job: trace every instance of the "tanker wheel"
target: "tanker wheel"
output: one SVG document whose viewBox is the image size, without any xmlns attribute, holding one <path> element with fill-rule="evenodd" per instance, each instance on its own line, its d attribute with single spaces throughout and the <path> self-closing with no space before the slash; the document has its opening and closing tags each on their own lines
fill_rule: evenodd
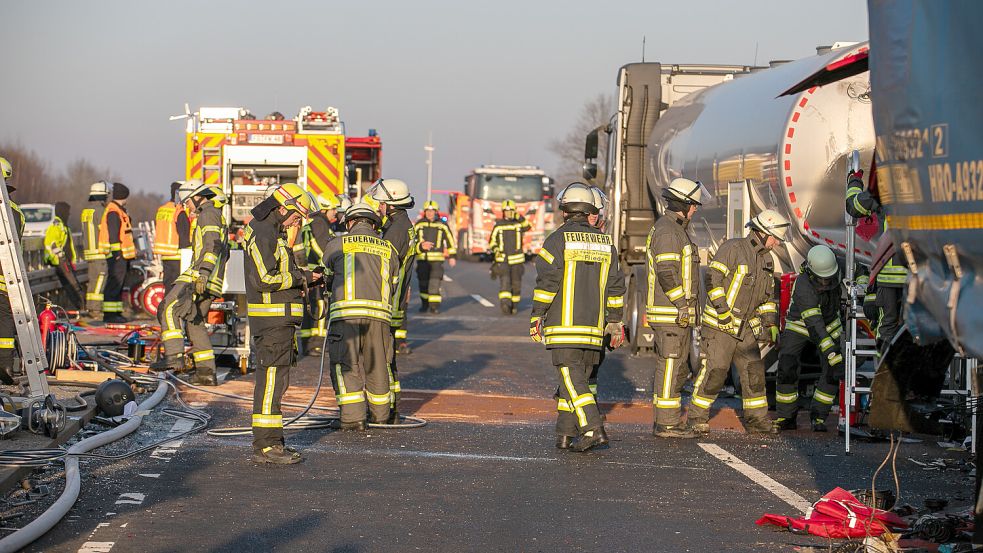
<svg viewBox="0 0 983 553">
<path fill-rule="evenodd" d="M 148 283 L 142 288 L 139 306 L 143 311 L 156 318 L 160 304 L 164 300 L 165 291 L 163 283 L 159 279 Z"/>
</svg>

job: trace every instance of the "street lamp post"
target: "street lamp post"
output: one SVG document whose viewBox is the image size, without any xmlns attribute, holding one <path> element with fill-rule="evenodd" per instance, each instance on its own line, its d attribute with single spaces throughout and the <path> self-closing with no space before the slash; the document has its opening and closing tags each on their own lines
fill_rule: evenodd
<svg viewBox="0 0 983 553">
<path fill-rule="evenodd" d="M 427 162 L 427 201 L 431 201 L 432 189 L 432 160 L 434 148 L 432 144 L 432 132 L 431 132 L 428 139 L 428 144 L 424 148 L 428 155 Z"/>
</svg>

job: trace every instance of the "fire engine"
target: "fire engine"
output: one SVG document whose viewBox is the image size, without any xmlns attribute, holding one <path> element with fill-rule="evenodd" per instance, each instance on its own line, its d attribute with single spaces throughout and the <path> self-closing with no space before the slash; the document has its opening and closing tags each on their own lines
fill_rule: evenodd
<svg viewBox="0 0 983 553">
<path fill-rule="evenodd" d="M 349 179 L 349 186 L 348 195 L 354 198 L 360 198 L 368 188 L 372 184 L 382 176 L 382 148 L 381 139 L 375 129 L 369 129 L 367 137 L 346 137 L 345 142 L 346 160 L 348 161 Z"/>
<path fill-rule="evenodd" d="M 187 115 L 186 144 L 186 179 L 200 179 L 205 183 L 221 186 L 230 199 L 229 216 L 233 227 L 237 228 L 249 222 L 251 209 L 262 200 L 268 186 L 281 183 L 294 182 L 316 194 L 338 194 L 346 191 L 345 138 L 344 125 L 336 108 L 329 107 L 323 111 L 315 111 L 308 105 L 293 119 L 287 119 L 278 111 L 259 119 L 242 107 L 202 107 L 197 113 Z"/>
<path fill-rule="evenodd" d="M 537 166 L 516 166 L 482 165 L 466 176 L 463 193 L 451 193 L 449 205 L 449 223 L 458 240 L 459 252 L 485 257 L 489 254 L 489 239 L 496 220 L 502 217 L 502 201 L 514 199 L 518 211 L 531 225 L 531 229 L 524 234 L 524 251 L 530 255 L 537 255 L 545 238 L 554 228 L 554 198 L 553 180 Z"/>
</svg>

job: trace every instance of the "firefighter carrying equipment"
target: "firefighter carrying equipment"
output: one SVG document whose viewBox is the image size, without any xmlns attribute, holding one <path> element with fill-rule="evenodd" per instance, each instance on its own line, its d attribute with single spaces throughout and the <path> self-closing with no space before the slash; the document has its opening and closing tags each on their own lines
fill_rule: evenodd
<svg viewBox="0 0 983 553">
<path fill-rule="evenodd" d="M 532 334 L 537 328 L 546 348 L 550 349 L 559 377 L 557 435 L 583 435 L 602 426 L 601 417 L 587 381 L 603 346 L 606 323 L 621 323 L 625 290 L 624 279 L 618 260 L 618 254 L 610 236 L 589 225 L 584 215 L 573 215 L 546 239 L 536 261 L 538 273 L 531 318 Z"/>
<path fill-rule="evenodd" d="M 647 270 L 646 322 L 655 332 L 655 347 L 656 359 L 653 386 L 653 407 L 656 426 L 670 428 L 679 426 L 681 418 L 681 391 L 690 373 L 689 362 L 692 339 L 690 327 L 696 324 L 696 307 L 699 294 L 699 257 L 698 252 L 687 231 L 689 219 L 675 212 L 668 212 L 656 221 L 649 233 L 646 244 Z"/>
<path fill-rule="evenodd" d="M 588 214 L 596 214 L 600 211 L 594 204 L 594 196 L 591 186 L 581 182 L 573 182 L 566 187 L 556 196 L 561 210 L 567 213 L 571 213 L 576 212 Z"/>
<path fill-rule="evenodd" d="M 346 423 L 366 420 L 366 409 L 370 415 L 370 422 L 380 423 L 389 420 L 391 410 L 395 408 L 395 380 L 390 367 L 393 343 L 390 329 L 394 284 L 399 272 L 398 253 L 391 243 L 378 237 L 374 226 L 363 218 L 355 222 L 347 234 L 331 242 L 325 254 L 328 277 L 326 283 L 332 298 L 329 309 L 328 349 L 332 368 L 332 378 L 341 411 L 341 422 Z"/>
<path fill-rule="evenodd" d="M 794 421 L 798 412 L 801 353 L 810 342 L 817 347 L 822 368 L 822 374 L 816 384 L 811 406 L 811 420 L 825 420 L 834 403 L 844 368 L 840 342 L 843 332 L 843 323 L 840 317 L 840 287 L 838 282 L 824 286 L 818 277 L 811 274 L 811 262 L 807 262 L 793 284 L 790 304 L 786 316 L 786 327 L 780 342 L 776 389 L 777 419 Z"/>
<path fill-rule="evenodd" d="M 411 209 L 415 204 L 415 200 L 410 194 L 408 186 L 404 181 L 397 179 L 385 179 L 379 178 L 368 190 L 367 195 L 377 202 L 384 203 L 391 206 L 403 209 Z"/>
<path fill-rule="evenodd" d="M 722 244 L 711 261 L 705 275 L 707 299 L 702 316 L 704 329 L 701 356 L 701 368 L 695 383 L 688 416 L 691 426 L 707 423 L 710 408 L 725 381 L 732 363 L 736 366 L 741 380 L 745 423 L 749 431 L 771 431 L 771 422 L 767 420 L 767 403 L 764 368 L 757 342 L 778 323 L 773 260 L 770 251 L 755 233 L 745 237 L 728 240 Z M 775 218 L 764 218 L 761 223 L 775 230 Z"/>
<path fill-rule="evenodd" d="M 775 210 L 768 209 L 763 211 L 748 222 L 746 227 L 756 230 L 773 237 L 783 242 L 790 225 L 789 221 Z"/>
</svg>

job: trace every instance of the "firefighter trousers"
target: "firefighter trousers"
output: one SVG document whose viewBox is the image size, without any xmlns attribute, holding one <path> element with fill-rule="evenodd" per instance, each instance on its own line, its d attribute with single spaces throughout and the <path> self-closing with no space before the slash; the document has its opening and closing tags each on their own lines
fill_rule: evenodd
<svg viewBox="0 0 983 553">
<path fill-rule="evenodd" d="M 332 370 L 331 374 L 337 400 L 341 413 L 341 422 L 351 422 L 364 421 L 368 410 L 369 422 L 382 423 L 387 421 L 392 403 L 392 391 L 390 385 L 391 374 L 389 370 L 390 348 L 392 343 L 389 325 L 383 321 L 367 319 L 337 320 L 331 323 L 328 335 L 328 348 Z"/>
<path fill-rule="evenodd" d="M 765 369 L 756 340 L 750 331 L 745 329 L 743 339 L 737 339 L 716 329 L 705 327 L 701 347 L 701 368 L 696 380 L 688 412 L 688 420 L 690 424 L 707 422 L 709 418 L 709 410 L 726 380 L 732 364 L 736 367 L 742 388 L 744 423 L 767 419 L 768 406 L 766 394 Z"/>
<path fill-rule="evenodd" d="M 781 335 L 776 383 L 776 398 L 777 414 L 779 418 L 795 419 L 799 409 L 799 385 L 801 353 L 807 345 L 814 343 L 812 339 L 787 328 Z M 825 355 L 819 354 L 823 374 L 816 382 L 810 410 L 811 419 L 826 419 L 836 398 L 840 376 L 833 371 Z M 842 371 L 842 362 L 839 367 Z"/>
<path fill-rule="evenodd" d="M 879 344 L 878 350 L 882 353 L 886 350 L 903 323 L 903 288 L 887 286 L 878 283 L 875 302 L 878 309 L 878 327 L 876 333 Z"/>
<path fill-rule="evenodd" d="M 655 326 L 655 371 L 653 383 L 653 406 L 655 423 L 662 426 L 677 426 L 681 420 L 681 392 L 690 374 L 689 359 L 692 340 L 692 333 L 690 329 L 676 326 Z"/>
<path fill-rule="evenodd" d="M 104 259 L 87 260 L 88 280 L 86 298 L 86 305 L 88 310 L 92 316 L 101 315 L 103 307 L 104 296 L 104 292 L 107 280 L 107 261 Z"/>
<path fill-rule="evenodd" d="M 512 265 L 506 265 L 501 268 L 500 279 L 500 286 L 499 299 L 504 312 L 507 307 L 510 312 L 518 304 L 521 298 L 521 287 L 524 268 L 524 264 L 516 264 Z"/>
<path fill-rule="evenodd" d="M 574 437 L 602 427 L 602 422 L 596 400 L 589 387 L 588 379 L 594 367 L 599 364 L 600 352 L 596 350 L 575 348 L 560 348 L 551 350 L 552 361 L 558 372 L 559 384 L 556 395 L 558 415 L 555 429 L 558 435 Z"/>
<path fill-rule="evenodd" d="M 283 322 L 285 318 L 277 317 L 256 317 L 250 319 L 251 330 L 253 334 L 251 351 L 254 356 L 256 365 L 254 393 L 252 415 L 253 447 L 258 450 L 277 445 L 283 445 L 284 441 L 281 402 L 284 393 L 289 386 L 289 373 L 296 360 L 295 337 L 297 325 Z"/>
<path fill-rule="evenodd" d="M 177 278 L 181 275 L 181 263 L 180 258 L 176 260 L 162 260 L 162 281 L 165 291 L 165 295 L 171 291 Z"/>
<path fill-rule="evenodd" d="M 401 394 L 401 389 L 397 367 L 397 357 L 396 352 L 399 348 L 399 344 L 406 342 L 406 330 L 402 326 L 398 327 L 390 326 L 391 340 L 391 347 L 389 351 L 390 361 L 388 367 L 391 396 L 392 400 L 391 407 L 392 411 L 398 412 L 398 407 Z"/>
<path fill-rule="evenodd" d="M 14 384 L 13 371 L 15 351 L 16 327 L 8 294 L 5 290 L 0 293 L 0 381 L 4 384 Z"/>
<path fill-rule="evenodd" d="M 158 318 L 161 325 L 161 336 L 167 356 L 183 355 L 185 348 L 184 342 L 185 334 L 181 329 L 186 327 L 186 334 L 192 345 L 192 359 L 199 374 L 214 374 L 216 366 L 214 351 L 205 325 L 212 301 L 211 295 L 199 296 L 193 293 L 191 284 L 184 282 L 176 282 L 169 293 L 164 298 L 158 311 Z"/>
<path fill-rule="evenodd" d="M 104 315 L 122 315 L 123 309 L 122 292 L 126 275 L 128 270 L 129 261 L 120 256 L 107 259 L 107 279 L 104 291 L 103 309 Z"/>
<path fill-rule="evenodd" d="M 441 285 L 444 272 L 443 261 L 430 261 L 418 260 L 416 269 L 422 307 L 439 306 L 442 300 L 441 291 Z"/>
</svg>

